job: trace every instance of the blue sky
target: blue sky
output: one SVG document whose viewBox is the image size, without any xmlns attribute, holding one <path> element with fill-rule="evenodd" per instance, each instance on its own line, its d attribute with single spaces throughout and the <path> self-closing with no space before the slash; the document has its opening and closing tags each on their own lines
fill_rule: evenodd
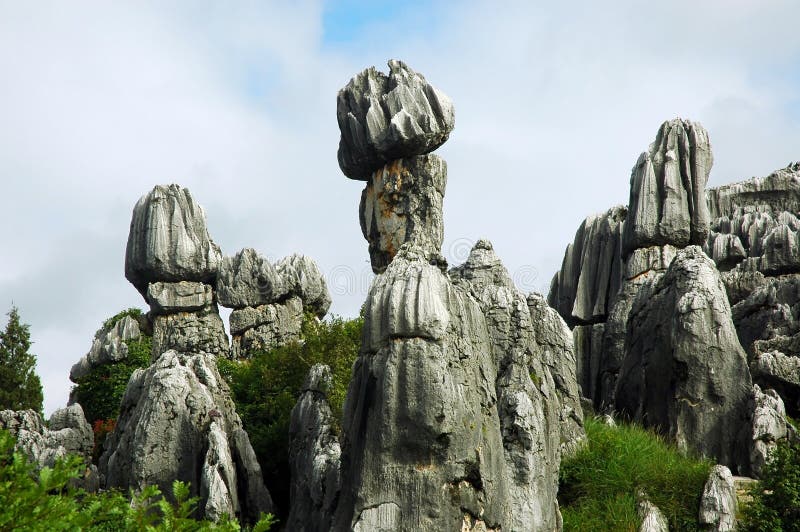
<svg viewBox="0 0 800 532">
<path fill-rule="evenodd" d="M 146 305 L 122 273 L 131 207 L 156 184 L 176 182 L 187 187 L 206 210 L 211 235 L 228 255 L 248 245 L 275 259 L 297 251 L 313 257 L 329 279 L 337 315 L 356 315 L 371 281 L 366 245 L 360 233 L 357 210 L 362 184 L 344 178 L 336 164 L 335 93 L 359 70 L 373 65 L 384 70 L 388 58 L 403 59 L 451 97 L 456 107 L 456 129 L 438 153 L 448 161 L 444 254 L 457 264 L 478 238 L 489 238 L 522 290 L 545 291 L 583 217 L 627 202 L 630 170 L 663 121 L 678 116 L 700 121 L 709 131 L 715 156 L 711 185 L 764 175 L 800 157 L 800 5 L 794 0 L 677 0 L 670 2 L 481 2 L 188 2 L 57 2 L 0 0 L 0 180 L 0 312 L 15 302 L 31 328 L 49 412 L 67 402 L 69 367 L 90 348 L 92 335 L 105 318 L 126 307 Z"/>
</svg>

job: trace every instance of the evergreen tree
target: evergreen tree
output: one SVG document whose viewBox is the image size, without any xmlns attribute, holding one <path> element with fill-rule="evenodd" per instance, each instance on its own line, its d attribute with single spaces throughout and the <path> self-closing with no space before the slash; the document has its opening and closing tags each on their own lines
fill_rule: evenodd
<svg viewBox="0 0 800 532">
<path fill-rule="evenodd" d="M 9 320 L 5 330 L 0 333 L 0 409 L 11 409 L 15 410 L 32 409 L 38 412 L 42 413 L 43 395 L 40 378 L 35 372 L 36 356 L 28 352 L 31 347 L 29 325 L 20 322 L 18 308 L 12 307 L 8 314 Z"/>
</svg>

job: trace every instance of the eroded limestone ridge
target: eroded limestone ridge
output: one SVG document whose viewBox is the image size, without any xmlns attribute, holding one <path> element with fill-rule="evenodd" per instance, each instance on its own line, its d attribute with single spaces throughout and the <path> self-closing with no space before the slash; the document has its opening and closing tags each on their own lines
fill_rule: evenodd
<svg viewBox="0 0 800 532">
<path fill-rule="evenodd" d="M 585 436 L 577 386 L 572 338 L 567 325 L 539 299 L 530 299 L 516 289 L 488 240 L 478 241 L 465 264 L 450 270 L 440 252 L 443 232 L 442 204 L 446 183 L 445 161 L 429 152 L 444 141 L 453 123 L 441 130 L 440 116 L 452 116 L 452 105 L 441 115 L 428 95 L 433 94 L 442 107 L 442 94 L 431 87 L 416 91 L 416 97 L 394 98 L 393 93 L 413 95 L 402 83 L 423 79 L 415 73 L 395 88 L 382 84 L 371 69 L 355 77 L 340 94 L 337 113 L 342 134 L 340 152 L 364 161 L 375 154 L 351 128 L 353 102 L 362 102 L 360 109 L 378 109 L 381 100 L 374 96 L 388 91 L 386 100 L 400 104 L 391 110 L 393 124 L 410 123 L 406 117 L 427 116 L 415 142 L 390 132 L 382 138 L 379 161 L 359 176 L 367 181 L 360 205 L 360 219 L 375 276 L 364 309 L 364 331 L 360 354 L 354 366 L 342 420 L 341 459 L 337 464 L 327 425 L 325 396 L 311 385 L 293 413 L 292 454 L 293 479 L 312 478 L 310 489 L 293 482 L 292 527 L 311 531 L 317 523 L 332 523 L 333 530 L 555 530 L 561 526 L 556 495 L 561 456 L 574 451 Z M 390 62 L 393 77 L 399 77 L 401 62 Z M 338 485 L 333 485 L 332 468 L 338 468 Z"/>
<path fill-rule="evenodd" d="M 602 215 L 587 218 L 566 250 L 564 261 L 551 286 L 549 301 L 572 326 L 580 392 L 602 411 L 614 410 L 669 435 L 677 444 L 707 455 L 741 473 L 757 475 L 774 441 L 792 436 L 784 411 L 800 412 L 800 339 L 800 321 L 797 306 L 800 271 L 800 246 L 796 237 L 800 224 L 800 164 L 795 163 L 768 176 L 704 191 L 713 158 L 707 133 L 698 123 L 677 119 L 663 123 L 648 151 L 643 153 L 632 171 L 630 199 L 626 215 L 620 206 Z M 621 244 L 612 252 L 615 236 Z"/>
</svg>

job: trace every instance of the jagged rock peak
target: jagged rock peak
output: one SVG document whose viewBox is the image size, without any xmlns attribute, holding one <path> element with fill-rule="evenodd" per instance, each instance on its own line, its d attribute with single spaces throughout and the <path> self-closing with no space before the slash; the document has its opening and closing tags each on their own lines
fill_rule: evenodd
<svg viewBox="0 0 800 532">
<path fill-rule="evenodd" d="M 236 309 L 273 303 L 285 297 L 287 293 L 287 287 L 283 278 L 272 263 L 252 248 L 244 248 L 232 257 L 227 256 L 222 260 L 217 277 L 216 290 L 218 301 L 223 306 Z"/>
<path fill-rule="evenodd" d="M 446 95 L 428 83 L 422 75 L 413 71 L 403 61 L 389 60 L 389 76 L 371 67 L 356 75 L 339 93 L 337 99 L 337 118 L 341 134 L 338 155 L 340 169 L 349 178 L 367 181 L 372 173 L 390 161 L 401 158 L 429 153 L 444 143 L 454 127 L 455 117 L 454 107 Z"/>
<path fill-rule="evenodd" d="M 341 448 L 334 427 L 334 418 L 327 400 L 327 394 L 332 384 L 332 376 L 329 366 L 316 364 L 310 370 L 306 378 L 301 396 L 292 411 L 289 432 L 289 458 L 291 470 L 291 508 L 287 523 L 287 530 L 306 532 L 329 530 L 333 510 L 339 493 Z"/>
<path fill-rule="evenodd" d="M 736 518 L 738 507 L 736 490 L 730 469 L 722 465 L 715 465 L 712 469 L 704 486 L 700 504 L 699 519 L 700 524 L 715 532 L 729 532 L 735 530 Z"/>
<path fill-rule="evenodd" d="M 710 217 L 705 196 L 705 186 L 714 160 L 707 132 L 700 124 L 677 118 L 663 123 L 648 151 L 642 153 L 632 171 L 629 210 L 623 234 L 623 256 L 627 257 L 635 249 L 648 246 L 670 244 L 681 247 L 691 244 L 703 245 L 706 241 L 710 222 Z"/>
<path fill-rule="evenodd" d="M 203 515 L 217 520 L 223 514 L 240 517 L 246 522 L 255 522 L 261 513 L 272 509 L 271 499 L 263 483 L 260 467 L 225 383 L 219 373 L 214 356 L 198 354 L 189 355 L 170 350 L 160 355 L 151 367 L 136 370 L 130 378 L 123 397 L 116 429 L 107 441 L 99 463 L 108 488 L 141 490 L 145 485 L 158 485 L 163 492 L 169 494 L 172 481 L 179 480 L 191 483 L 192 495 L 200 496 L 199 511 Z"/>
<path fill-rule="evenodd" d="M 383 272 L 404 243 L 410 242 L 432 253 L 439 253 L 444 237 L 443 205 L 447 176 L 447 166 L 444 160 L 434 154 L 428 154 L 395 160 L 374 172 L 362 193 L 359 209 L 359 216 L 362 232 L 369 245 L 369 251 L 372 268 L 375 273 Z"/>
<path fill-rule="evenodd" d="M 148 283 L 162 281 L 172 282 L 183 281 L 195 281 L 213 283 L 222 257 L 220 249 L 209 236 L 203 209 L 195 201 L 188 190 L 172 183 L 168 186 L 158 185 L 140 199 L 134 207 L 126 250 L 125 267 L 125 276 L 146 299 Z"/>
<path fill-rule="evenodd" d="M 294 254 L 280 260 L 276 265 L 276 269 L 282 277 L 289 296 L 298 296 L 302 301 L 304 310 L 315 314 L 321 318 L 325 316 L 332 302 L 325 278 L 315 261 L 305 255 Z"/>
</svg>

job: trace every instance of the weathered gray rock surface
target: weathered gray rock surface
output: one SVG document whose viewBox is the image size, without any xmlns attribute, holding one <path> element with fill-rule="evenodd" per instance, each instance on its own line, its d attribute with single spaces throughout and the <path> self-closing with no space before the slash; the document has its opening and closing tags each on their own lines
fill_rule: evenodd
<svg viewBox="0 0 800 532">
<path fill-rule="evenodd" d="M 622 282 L 623 269 L 621 253 L 621 235 L 628 209 L 623 206 L 616 206 L 603 214 L 587 217 L 579 228 L 572 244 L 568 245 L 561 267 L 552 280 L 548 301 L 570 325 L 597 323 L 605 320 L 613 303 L 613 299 Z"/>
<path fill-rule="evenodd" d="M 659 508 L 648 499 L 647 494 L 640 490 L 636 495 L 637 503 L 637 513 L 642 522 L 638 530 L 640 532 L 669 532 L 669 526 L 668 521 Z"/>
<path fill-rule="evenodd" d="M 331 520 L 339 492 L 341 451 L 338 437 L 333 428 L 335 421 L 326 397 L 333 383 L 329 366 L 317 364 L 311 368 L 304 384 L 302 393 L 291 414 L 289 458 L 291 469 L 291 511 L 287 520 L 287 529 L 299 532 L 330 530 Z"/>
<path fill-rule="evenodd" d="M 615 400 L 618 411 L 647 426 L 657 427 L 681 448 L 698 452 L 732 468 L 745 466 L 746 461 L 741 430 L 748 423 L 747 406 L 752 386 L 745 353 L 738 341 L 725 291 L 713 262 L 695 245 L 680 251 L 665 274 L 657 280 L 641 287 L 630 311 L 625 344 L 626 353 L 619 376 Z"/>
<path fill-rule="evenodd" d="M 800 405 L 798 401 L 800 397 L 800 356 L 788 356 L 778 351 L 767 351 L 769 352 L 756 354 L 750 364 L 751 373 L 755 382 L 773 389 L 783 398 L 788 413 L 795 417 L 800 413 Z"/>
<path fill-rule="evenodd" d="M 730 470 L 726 467 L 721 465 L 715 465 L 712 469 L 706 482 L 701 497 L 699 513 L 699 523 L 708 529 L 717 532 L 729 532 L 735 530 L 736 518 L 738 507 L 737 496 L 733 477 Z"/>
<path fill-rule="evenodd" d="M 127 386 L 115 431 L 110 435 L 100 460 L 100 468 L 108 487 L 139 490 L 148 485 L 158 485 L 162 492 L 169 494 L 174 479 L 191 483 L 192 494 L 200 497 L 199 510 L 206 517 L 217 519 L 224 513 L 240 517 L 247 522 L 256 521 L 260 513 L 272 510 L 272 503 L 261 477 L 261 472 L 226 385 L 219 374 L 213 356 L 201 354 L 180 354 L 171 350 L 160 355 L 151 367 L 135 370 Z"/>
<path fill-rule="evenodd" d="M 714 160 L 707 132 L 699 123 L 678 119 L 662 123 L 654 142 L 647 152 L 642 153 L 632 172 L 631 181 L 631 192 L 625 226 L 622 239 L 623 256 L 625 257 L 638 248 L 669 244 L 681 247 L 691 244 L 705 245 L 709 229 L 710 217 L 705 198 L 705 186 Z"/>
<path fill-rule="evenodd" d="M 284 298 L 288 291 L 284 278 L 278 272 L 274 265 L 266 258 L 260 255 L 253 248 L 245 248 L 232 257 L 225 257 L 221 263 L 216 282 L 216 292 L 219 303 L 224 306 L 236 309 L 247 307 L 254 307 L 275 302 Z"/>
<path fill-rule="evenodd" d="M 367 180 L 370 174 L 390 161 L 416 155 L 421 155 L 432 151 L 445 142 L 454 126 L 455 116 L 453 105 L 446 95 L 428 83 L 422 75 L 415 72 L 401 61 L 391 60 L 387 63 L 390 70 L 388 76 L 371 67 L 356 75 L 339 93 L 337 99 L 337 119 L 341 133 L 338 155 L 339 164 L 343 173 L 352 179 Z"/>
<path fill-rule="evenodd" d="M 193 312 L 180 312 L 153 316 L 152 362 L 156 361 L 161 354 L 169 350 L 177 350 L 188 353 L 206 353 L 224 357 L 230 356 L 230 349 L 227 335 L 216 305 L 212 304 L 199 311 Z"/>
<path fill-rule="evenodd" d="M 369 252 L 373 271 L 377 273 L 383 272 L 403 243 L 410 242 L 431 252 L 438 252 L 442 244 L 444 232 L 442 206 L 447 177 L 447 168 L 444 160 L 433 154 L 394 160 L 373 173 L 362 194 L 359 211 L 362 232 L 369 244 Z"/>
<path fill-rule="evenodd" d="M 280 304 L 263 305 L 258 307 L 249 307 L 232 311 L 230 318 L 230 326 L 232 338 L 231 355 L 233 359 L 250 358 L 253 353 L 260 351 L 268 351 L 300 339 L 303 319 L 303 306 L 299 297 L 293 297 Z"/>
<path fill-rule="evenodd" d="M 202 209 L 194 200 L 188 190 L 174 184 L 166 186 L 159 185 L 139 200 L 134 208 L 126 252 L 125 267 L 126 278 L 136 287 L 143 296 L 147 296 L 148 283 L 162 281 L 174 282 L 183 281 L 213 282 L 222 257 L 219 247 L 211 240 L 206 225 L 205 215 Z"/>
<path fill-rule="evenodd" d="M 57 410 L 51 416 L 47 427 L 41 416 L 33 410 L 24 410 L 20 411 L 6 410 L 0 411 L 0 428 L 7 430 L 17 439 L 16 448 L 27 456 L 28 460 L 40 467 L 53 467 L 56 461 L 70 454 L 82 457 L 86 465 L 86 471 L 77 484 L 88 491 L 96 491 L 100 485 L 96 467 L 91 464 L 91 458 L 94 441 L 92 429 L 86 419 L 80 405 L 73 404 L 67 407 Z"/>
<path fill-rule="evenodd" d="M 154 314 L 164 314 L 182 312 L 190 312 L 202 310 L 211 306 L 214 301 L 212 289 L 210 285 L 198 282 L 182 281 L 178 282 L 158 282 L 149 284 L 146 298 Z"/>
<path fill-rule="evenodd" d="M 128 354 L 127 340 L 134 340 L 140 337 L 141 333 L 138 321 L 130 316 L 126 316 L 120 320 L 112 327 L 98 330 L 93 341 L 89 352 L 71 367 L 70 379 L 74 382 L 86 377 L 96 367 L 100 365 L 117 362 L 126 359 Z"/>
<path fill-rule="evenodd" d="M 786 413 L 783 401 L 775 391 L 770 389 L 763 391 L 758 385 L 754 385 L 750 401 L 749 409 L 752 414 L 752 430 L 750 434 L 749 449 L 749 476 L 758 478 L 770 454 L 780 440 L 787 438 L 792 430 L 786 419 Z"/>
<path fill-rule="evenodd" d="M 280 260 L 276 265 L 276 269 L 283 278 L 289 296 L 295 296 L 300 298 L 305 310 L 314 314 L 321 318 L 325 316 L 332 302 L 325 278 L 315 262 L 308 257 L 300 254 L 294 254 Z"/>
</svg>

